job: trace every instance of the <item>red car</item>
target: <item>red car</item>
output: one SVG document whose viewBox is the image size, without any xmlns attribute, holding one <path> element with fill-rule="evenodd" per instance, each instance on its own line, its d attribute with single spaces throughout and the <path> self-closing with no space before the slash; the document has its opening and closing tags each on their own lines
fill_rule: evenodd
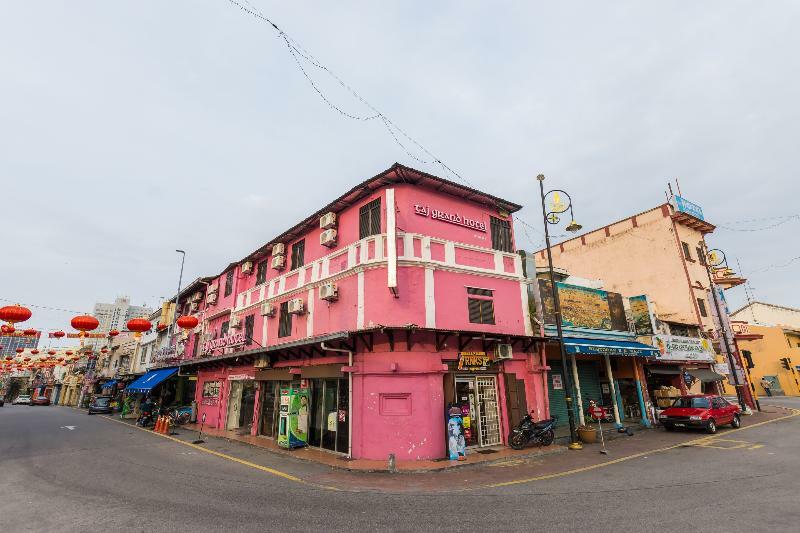
<svg viewBox="0 0 800 533">
<path fill-rule="evenodd" d="M 716 433 L 718 426 L 729 424 L 734 428 L 739 428 L 741 423 L 739 406 L 730 403 L 719 395 L 688 395 L 677 398 L 673 404 L 659 415 L 659 420 L 667 431 L 672 431 L 678 428 L 702 428 L 711 434 Z"/>
<path fill-rule="evenodd" d="M 32 399 L 30 403 L 30 405 L 37 405 L 48 406 L 50 405 L 50 401 L 48 397 L 44 396 L 39 396 L 37 397 Z"/>
</svg>

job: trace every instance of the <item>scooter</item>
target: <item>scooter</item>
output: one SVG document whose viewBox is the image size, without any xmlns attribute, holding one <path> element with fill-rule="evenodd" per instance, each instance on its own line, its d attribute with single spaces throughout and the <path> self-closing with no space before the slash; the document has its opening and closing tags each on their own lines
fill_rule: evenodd
<svg viewBox="0 0 800 533">
<path fill-rule="evenodd" d="M 521 450 L 532 441 L 540 446 L 548 446 L 552 444 L 554 440 L 554 430 L 557 419 L 555 416 L 549 419 L 537 422 L 533 421 L 531 414 L 527 414 L 513 430 L 510 435 L 509 442 L 512 448 L 516 450 Z"/>
</svg>

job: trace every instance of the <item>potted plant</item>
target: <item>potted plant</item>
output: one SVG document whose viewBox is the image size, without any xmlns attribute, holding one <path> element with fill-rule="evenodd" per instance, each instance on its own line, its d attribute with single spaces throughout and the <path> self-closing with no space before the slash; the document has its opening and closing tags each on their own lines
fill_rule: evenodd
<svg viewBox="0 0 800 533">
<path fill-rule="evenodd" d="M 587 444 L 591 443 L 595 443 L 597 440 L 597 429 L 593 425 L 594 420 L 588 415 L 584 417 L 584 424 L 578 427 L 577 430 L 578 435 L 581 441 Z"/>
</svg>

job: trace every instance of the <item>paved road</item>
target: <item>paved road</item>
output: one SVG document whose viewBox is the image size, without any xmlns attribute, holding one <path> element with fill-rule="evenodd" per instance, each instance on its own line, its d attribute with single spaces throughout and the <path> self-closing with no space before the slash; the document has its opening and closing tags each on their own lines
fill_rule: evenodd
<svg viewBox="0 0 800 533">
<path fill-rule="evenodd" d="M 14 406 L 0 407 L 0 531 L 292 531 L 296 530 L 351 531 L 529 531 L 546 529 L 606 531 L 639 531 L 656 527 L 674 531 L 796 531 L 800 522 L 800 452 L 800 416 L 725 435 L 705 446 L 679 447 L 563 477 L 492 488 L 473 488 L 471 479 L 492 477 L 491 467 L 455 474 L 426 474 L 425 489 L 415 490 L 418 477 L 360 474 L 360 489 L 353 489 L 353 474 L 342 474 L 341 491 L 276 476 L 263 469 L 274 468 L 308 480 L 320 479 L 335 486 L 338 473 L 327 468 L 297 461 L 224 440 L 206 446 L 262 466 L 258 469 L 186 446 L 113 421 L 66 408 Z M 777 399 L 764 402 L 800 408 L 800 400 Z M 437 493 L 428 491 L 437 478 L 447 482 Z M 503 480 L 514 476 L 513 466 L 501 469 Z"/>
</svg>

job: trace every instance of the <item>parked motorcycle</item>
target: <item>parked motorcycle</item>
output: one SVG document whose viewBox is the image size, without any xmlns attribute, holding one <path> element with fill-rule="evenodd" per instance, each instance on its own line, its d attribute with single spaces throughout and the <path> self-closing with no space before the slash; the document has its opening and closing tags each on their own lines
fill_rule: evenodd
<svg viewBox="0 0 800 533">
<path fill-rule="evenodd" d="M 552 444 L 554 440 L 554 430 L 557 419 L 555 416 L 549 419 L 537 422 L 533 421 L 531 414 L 527 414 L 512 431 L 509 440 L 511 447 L 516 450 L 521 450 L 532 441 L 540 446 L 548 446 Z"/>
<path fill-rule="evenodd" d="M 157 417 L 160 411 L 157 405 L 150 404 L 143 404 L 141 412 L 136 422 L 137 425 L 145 428 L 154 425 Z"/>
</svg>

